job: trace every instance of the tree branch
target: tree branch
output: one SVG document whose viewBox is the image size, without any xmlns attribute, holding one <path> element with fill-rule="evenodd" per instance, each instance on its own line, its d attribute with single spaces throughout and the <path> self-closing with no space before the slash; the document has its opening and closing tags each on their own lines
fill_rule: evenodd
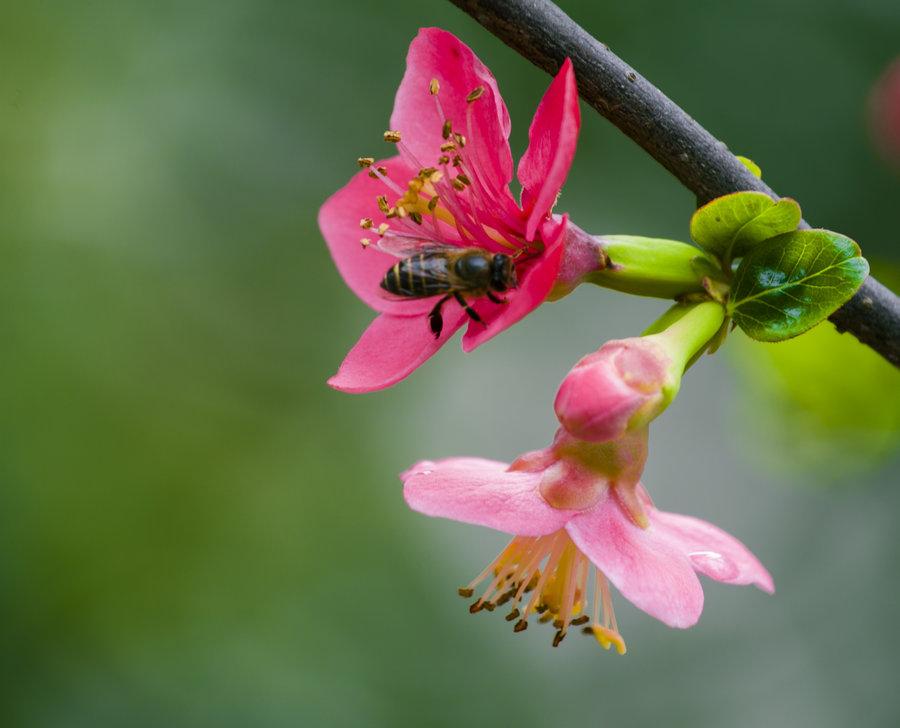
<svg viewBox="0 0 900 728">
<path fill-rule="evenodd" d="M 451 0 L 501 40 L 548 73 L 555 74 L 566 57 L 572 58 L 581 97 L 645 150 L 697 196 L 698 205 L 725 194 L 745 190 L 761 191 L 778 198 L 774 191 L 748 171 L 727 148 L 670 99 L 576 23 L 550 0 Z M 849 332 L 896 366 L 900 366 L 900 298 L 870 276 L 851 300 L 829 318 L 840 332 Z"/>
</svg>

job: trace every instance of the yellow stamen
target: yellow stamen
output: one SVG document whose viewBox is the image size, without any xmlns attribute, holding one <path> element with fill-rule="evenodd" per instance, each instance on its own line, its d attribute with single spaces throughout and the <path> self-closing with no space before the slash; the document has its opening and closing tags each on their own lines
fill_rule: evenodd
<svg viewBox="0 0 900 728">
<path fill-rule="evenodd" d="M 623 639 L 618 633 L 598 625 L 594 625 L 584 629 L 593 635 L 604 649 L 608 650 L 614 645 L 618 654 L 622 655 L 626 654 L 627 649 Z"/>
<path fill-rule="evenodd" d="M 469 104 L 480 98 L 484 94 L 485 88 L 482 86 L 478 86 L 469 93 L 466 99 Z"/>
<path fill-rule="evenodd" d="M 587 614 L 580 615 L 587 591 L 590 563 L 564 530 L 545 537 L 515 537 L 489 566 L 466 587 L 459 589 L 461 596 L 471 597 L 477 585 L 490 577 L 490 582 L 480 598 L 470 605 L 470 612 L 491 611 L 509 601 L 513 602 L 512 608 L 504 617 L 505 621 L 514 623 L 514 633 L 527 630 L 530 613 L 538 612 L 538 623 L 552 623 L 555 628 L 553 647 L 559 646 L 567 635 L 570 627 L 585 625 L 582 631 L 593 635 L 600 645 L 608 650 L 615 646 L 618 654 L 625 654 L 625 643 L 617 629 L 606 577 L 595 567 L 593 624 Z M 532 593 L 523 609 L 523 595 Z"/>
<path fill-rule="evenodd" d="M 432 78 L 429 84 L 429 91 L 431 95 L 438 95 L 440 87 L 438 80 L 436 78 Z"/>
<path fill-rule="evenodd" d="M 364 168 L 369 167 L 376 161 L 373 157 L 360 157 L 356 160 L 360 168 Z"/>
<path fill-rule="evenodd" d="M 444 123 L 442 129 L 442 137 L 445 139 L 449 139 L 452 131 L 452 122 L 448 119 Z"/>
<path fill-rule="evenodd" d="M 368 238 L 361 238 L 360 241 L 361 246 L 365 249 L 366 248 L 371 244 L 371 240 Z"/>
<path fill-rule="evenodd" d="M 371 218 L 362 218 L 359 223 L 359 226 L 364 229 L 372 228 L 373 222 Z"/>
<path fill-rule="evenodd" d="M 401 140 L 401 133 L 396 130 L 388 130 L 384 132 L 383 138 L 386 142 L 395 143 L 399 143 Z"/>
</svg>

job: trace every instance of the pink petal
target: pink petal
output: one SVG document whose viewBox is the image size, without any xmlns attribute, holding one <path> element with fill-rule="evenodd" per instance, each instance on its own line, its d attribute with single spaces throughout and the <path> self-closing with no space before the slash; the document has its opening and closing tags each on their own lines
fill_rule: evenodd
<svg viewBox="0 0 900 728">
<path fill-rule="evenodd" d="M 580 113 L 577 87 L 571 60 L 567 58 L 545 94 L 536 111 L 529 132 L 529 146 L 518 165 L 518 177 L 523 187 L 522 196 L 523 207 L 528 216 L 526 239 L 532 240 L 539 224 L 549 214 L 564 183 L 573 160 L 580 126 Z"/>
<path fill-rule="evenodd" d="M 390 127 L 401 132 L 402 138 L 422 167 L 435 166 L 441 145 L 446 142 L 442 135 L 444 120 L 439 114 L 434 96 L 428 91 L 431 79 L 437 79 L 440 88 L 437 98 L 454 131 L 466 136 L 465 156 L 472 161 L 478 173 L 497 196 L 505 195 L 514 204 L 507 187 L 512 177 L 512 158 L 508 142 L 510 127 L 509 115 L 493 75 L 470 48 L 449 32 L 436 28 L 422 28 L 408 50 L 406 71 L 396 95 Z M 484 94 L 471 104 L 465 98 L 478 86 L 484 87 Z M 471 131 L 467 127 L 467 114 L 470 110 L 472 115 Z"/>
<path fill-rule="evenodd" d="M 377 195 L 387 195 L 390 201 L 397 197 L 382 181 L 370 177 L 364 168 L 351 178 L 348 184 L 333 194 L 320 208 L 318 219 L 319 225 L 337 267 L 347 284 L 359 298 L 377 311 L 408 315 L 428 311 L 434 302 L 418 300 L 393 300 L 379 287 L 384 273 L 396 262 L 396 258 L 371 246 L 364 249 L 360 243 L 361 238 L 367 237 L 375 241 L 379 238 L 374 231 L 361 229 L 359 223 L 362 218 L 371 218 L 375 227 L 385 222 L 390 223 L 379 209 L 376 202 Z M 397 157 L 375 163 L 387 168 L 389 178 L 404 186 L 416 174 Z"/>
<path fill-rule="evenodd" d="M 650 514 L 654 526 L 669 543 L 687 555 L 695 569 L 718 581 L 730 584 L 754 584 L 764 591 L 774 594 L 774 585 L 771 575 L 746 546 L 734 537 L 715 526 L 697 518 L 654 510 Z"/>
<path fill-rule="evenodd" d="M 581 551 L 602 570 L 623 595 L 638 607 L 671 627 L 686 628 L 696 623 L 702 611 L 704 599 L 702 588 L 687 556 L 653 525 L 646 529 L 637 527 L 620 506 L 614 496 L 610 495 L 589 511 L 574 517 L 566 527 L 571 538 Z"/>
<path fill-rule="evenodd" d="M 543 303 L 553 286 L 559 270 L 564 249 L 563 242 L 567 225 L 567 217 L 563 216 L 561 223 L 551 220 L 544 223 L 544 229 L 552 230 L 552 241 L 544 252 L 527 267 L 521 267 L 517 270 L 519 277 L 519 286 L 502 296 L 509 302 L 505 304 L 495 304 L 487 300 L 478 301 L 474 306 L 486 325 L 471 321 L 463 338 L 462 346 L 464 351 L 469 352 L 516 323 Z"/>
<path fill-rule="evenodd" d="M 430 331 L 427 316 L 396 316 L 389 314 L 380 314 L 369 326 L 356 344 L 346 356 L 337 373 L 327 381 L 334 389 L 350 393 L 361 393 L 375 391 L 389 387 L 403 379 L 433 355 L 462 325 L 465 313 L 448 308 L 444 316 L 443 331 L 437 340 Z"/>
<path fill-rule="evenodd" d="M 485 526 L 515 535 L 534 536 L 549 534 L 563 527 L 576 511 L 553 509 L 540 495 L 538 489 L 542 473 L 508 472 L 506 463 L 476 458 L 448 458 L 437 462 L 425 461 L 419 462 L 401 475 L 404 485 L 404 497 L 411 508 L 425 514 Z"/>
</svg>

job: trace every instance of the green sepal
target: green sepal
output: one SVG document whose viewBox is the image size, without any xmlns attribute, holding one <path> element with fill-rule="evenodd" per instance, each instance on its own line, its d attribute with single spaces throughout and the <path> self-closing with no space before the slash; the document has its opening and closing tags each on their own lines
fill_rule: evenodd
<svg viewBox="0 0 900 728">
<path fill-rule="evenodd" d="M 869 266 L 855 241 L 840 234 L 825 230 L 798 230 L 775 237 L 759 245 L 746 255 L 735 273 L 728 313 L 747 335 L 759 341 L 775 342 L 791 338 L 808 330 L 825 319 L 853 296 L 868 274 Z"/>
<path fill-rule="evenodd" d="M 595 236 L 608 261 L 606 268 L 591 272 L 585 279 L 594 284 L 631 294 L 671 299 L 692 292 L 703 291 L 703 278 L 711 263 L 698 264 L 698 260 L 705 260 L 705 254 L 693 246 L 679 241 L 626 235 Z"/>
<path fill-rule="evenodd" d="M 789 198 L 782 198 L 777 202 L 763 192 L 745 191 L 726 195 L 715 199 L 695 211 L 690 223 L 690 233 L 693 240 L 701 247 L 726 261 L 740 257 L 757 244 L 767 239 L 796 229 L 801 219 L 800 204 Z"/>
</svg>

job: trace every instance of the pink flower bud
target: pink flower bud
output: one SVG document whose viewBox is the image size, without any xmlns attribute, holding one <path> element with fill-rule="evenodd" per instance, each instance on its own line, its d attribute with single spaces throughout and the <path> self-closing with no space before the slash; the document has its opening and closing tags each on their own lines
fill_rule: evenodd
<svg viewBox="0 0 900 728">
<path fill-rule="evenodd" d="M 656 416 L 671 402 L 679 383 L 679 377 L 673 370 L 674 362 L 664 346 L 652 337 L 609 341 L 597 351 L 582 358 L 564 379 L 557 394 L 554 407 L 559 421 L 570 434 L 583 440 L 601 442 L 620 438 L 627 432 L 646 424 Z"/>
</svg>

